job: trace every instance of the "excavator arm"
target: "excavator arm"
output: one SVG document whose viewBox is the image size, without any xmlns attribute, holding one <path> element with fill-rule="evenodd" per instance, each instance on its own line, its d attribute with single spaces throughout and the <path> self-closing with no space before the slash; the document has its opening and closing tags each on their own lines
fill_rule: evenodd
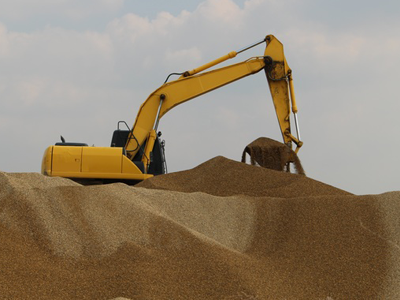
<svg viewBox="0 0 400 300">
<path fill-rule="evenodd" d="M 178 105 L 211 91 L 250 75 L 257 73 L 264 69 L 266 74 L 271 94 L 274 104 L 280 127 L 285 144 L 290 145 L 295 142 L 299 148 L 302 144 L 298 138 L 294 137 L 291 133 L 289 116 L 291 105 L 296 115 L 297 109 L 295 102 L 291 75 L 291 71 L 286 61 L 283 50 L 283 46 L 273 35 L 268 35 L 265 39 L 239 51 L 233 51 L 218 59 L 196 69 L 184 73 L 179 79 L 164 84 L 150 95 L 140 108 L 126 145 L 127 156 L 132 159 L 138 152 L 142 144 L 146 141 L 146 146 L 143 157 L 144 165 L 150 165 L 150 153 L 154 144 L 159 120 L 171 109 Z M 264 56 L 251 58 L 245 61 L 210 71 L 201 73 L 203 71 L 236 56 L 237 54 L 263 42 L 267 43 Z M 291 103 L 289 94 L 291 94 L 292 103 Z"/>
</svg>

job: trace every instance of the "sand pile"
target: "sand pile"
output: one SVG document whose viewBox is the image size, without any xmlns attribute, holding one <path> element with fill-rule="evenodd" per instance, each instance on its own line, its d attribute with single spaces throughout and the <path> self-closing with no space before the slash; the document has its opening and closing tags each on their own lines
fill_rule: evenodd
<svg viewBox="0 0 400 300">
<path fill-rule="evenodd" d="M 0 295 L 6 299 L 112 299 L 116 298 L 141 299 L 398 299 L 400 295 L 400 226 L 397 213 L 400 209 L 400 191 L 378 195 L 356 196 L 304 176 L 274 171 L 232 161 L 222 157 L 217 157 L 191 170 L 157 177 L 134 187 L 121 184 L 98 186 L 82 186 L 66 179 L 44 177 L 37 174 L 0 174 Z"/>
<path fill-rule="evenodd" d="M 222 196 L 243 195 L 257 197 L 267 196 L 272 197 L 294 197 L 332 195 L 350 195 L 350 193 L 344 191 L 301 175 L 287 173 L 249 165 L 218 156 L 190 170 L 173 173 L 162 176 L 158 176 L 144 181 L 136 186 L 151 188 L 178 191 L 189 193 L 192 192 L 202 192 L 217 196 Z"/>
</svg>

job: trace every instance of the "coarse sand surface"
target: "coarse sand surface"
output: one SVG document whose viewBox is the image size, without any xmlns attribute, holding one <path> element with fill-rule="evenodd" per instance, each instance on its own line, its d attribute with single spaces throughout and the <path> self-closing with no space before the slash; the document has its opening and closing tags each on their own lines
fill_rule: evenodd
<svg viewBox="0 0 400 300">
<path fill-rule="evenodd" d="M 158 176 L 134 186 L 117 183 L 106 185 L 83 186 L 67 179 L 46 177 L 35 173 L 0 173 L 0 299 L 219 299 L 240 300 L 269 299 L 273 300 L 304 299 L 400 299 L 400 192 L 395 191 L 377 195 L 355 195 L 301 175 L 285 173 L 244 164 L 221 157 L 216 157 L 190 170 Z"/>
<path fill-rule="evenodd" d="M 217 196 L 226 196 L 241 195 L 257 197 L 292 197 L 332 195 L 351 195 L 349 193 L 334 187 L 300 175 L 263 168 L 253 166 L 231 160 L 221 156 L 218 156 L 190 170 L 173 173 L 162 176 L 157 176 L 142 182 L 136 186 L 141 187 L 185 192 L 202 192 Z"/>
</svg>

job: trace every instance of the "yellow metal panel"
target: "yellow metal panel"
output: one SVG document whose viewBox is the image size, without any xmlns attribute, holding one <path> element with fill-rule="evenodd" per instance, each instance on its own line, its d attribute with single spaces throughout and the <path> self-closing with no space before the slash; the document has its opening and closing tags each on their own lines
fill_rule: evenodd
<svg viewBox="0 0 400 300">
<path fill-rule="evenodd" d="M 237 53 L 235 51 L 231 51 L 231 52 L 219 58 L 204 65 L 190 71 L 183 75 L 184 77 L 196 74 L 200 72 L 218 64 L 232 58 L 236 57 Z"/>
<path fill-rule="evenodd" d="M 53 150 L 52 171 L 55 172 L 81 172 L 82 147 L 66 146 L 53 146 Z"/>
<path fill-rule="evenodd" d="M 290 107 L 289 88 L 287 80 L 287 76 L 290 71 L 290 69 L 286 61 L 282 43 L 272 35 L 267 36 L 268 46 L 266 47 L 264 55 L 272 58 L 273 62 L 273 66 L 266 74 L 271 94 L 275 109 L 283 139 L 286 144 L 291 142 L 293 140 L 286 133 L 291 133 L 290 122 Z"/>
<path fill-rule="evenodd" d="M 150 174 L 143 174 L 135 164 L 123 155 L 122 148 L 114 147 L 116 148 L 102 147 L 51 146 L 46 149 L 42 163 L 42 173 L 51 176 L 57 176 L 71 178 L 83 178 L 116 179 L 143 180 L 154 176 Z"/>
<path fill-rule="evenodd" d="M 41 168 L 41 173 L 45 175 L 51 176 L 52 166 L 52 160 L 53 146 L 49 146 L 45 151 L 43 156 Z"/>
<path fill-rule="evenodd" d="M 123 176 L 130 176 L 128 175 L 135 176 L 142 176 L 143 174 L 137 166 L 129 159 L 125 156 L 122 156 L 122 170 Z"/>
<path fill-rule="evenodd" d="M 87 173 L 121 173 L 122 169 L 122 148 L 118 147 L 83 147 L 82 154 L 82 172 Z"/>
<path fill-rule="evenodd" d="M 153 175 L 151 174 L 144 174 L 142 173 L 138 174 L 124 173 L 126 174 L 120 173 L 103 173 L 101 172 L 97 173 L 93 172 L 89 173 L 79 172 L 54 172 L 53 171 L 52 176 L 57 176 L 69 178 L 83 178 L 96 179 L 94 178 L 101 179 L 117 179 L 138 180 L 144 180 L 153 177 Z"/>
<path fill-rule="evenodd" d="M 144 156 L 143 154 L 142 160 L 144 164 L 145 169 L 145 173 L 147 173 L 148 167 L 150 164 L 150 154 L 154 147 L 155 141 L 157 137 L 155 130 L 151 130 L 147 142 L 145 149 Z"/>
</svg>

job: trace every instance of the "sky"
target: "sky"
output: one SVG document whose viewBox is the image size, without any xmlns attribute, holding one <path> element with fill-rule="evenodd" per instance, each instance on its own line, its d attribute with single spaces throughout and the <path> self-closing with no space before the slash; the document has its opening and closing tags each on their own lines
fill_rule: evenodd
<svg viewBox="0 0 400 300">
<path fill-rule="evenodd" d="M 286 58 L 293 74 L 301 134 L 304 145 L 298 153 L 308 177 L 357 194 L 376 194 L 400 190 L 400 178 L 398 174 L 400 142 L 398 136 L 400 104 L 398 97 L 400 58 L 400 1 L 322 0 L 172 0 L 168 1 L 110 0 L 0 0 L 0 137 L 1 141 L 0 170 L 7 172 L 39 172 L 44 149 L 60 140 L 62 134 L 67 141 L 82 142 L 97 146 L 109 146 L 118 121 L 123 120 L 132 126 L 140 106 L 153 91 L 162 85 L 168 74 L 192 69 L 234 50 L 238 50 L 272 33 L 284 44 Z M 161 119 L 159 127 L 166 142 L 166 154 L 169 172 L 190 169 L 218 155 L 239 161 L 245 146 L 260 136 L 282 140 L 264 73 L 260 72 L 176 107 Z M 264 46 L 259 46 L 239 55 L 228 64 L 264 54 Z"/>
</svg>

